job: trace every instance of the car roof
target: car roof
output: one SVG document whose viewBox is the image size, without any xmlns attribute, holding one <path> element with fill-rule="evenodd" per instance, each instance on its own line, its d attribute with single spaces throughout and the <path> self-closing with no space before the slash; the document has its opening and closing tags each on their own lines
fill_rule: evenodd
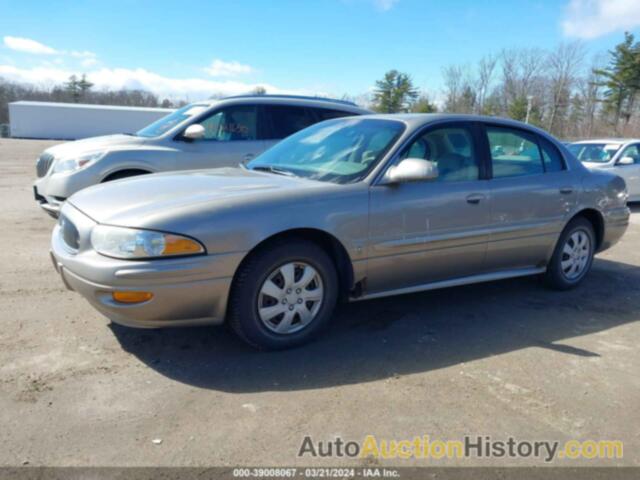
<svg viewBox="0 0 640 480">
<path fill-rule="evenodd" d="M 500 125 L 501 126 L 527 129 L 543 135 L 547 137 L 551 137 L 549 133 L 533 125 L 506 118 L 489 116 L 466 114 L 432 113 L 433 114 L 411 113 L 402 113 L 400 114 L 376 114 L 366 115 L 359 118 L 384 119 L 389 120 L 389 119 L 401 121 L 407 125 L 410 129 L 421 127 L 429 123 L 450 121 L 453 122 L 480 122 Z"/>
<path fill-rule="evenodd" d="M 345 100 L 341 100 L 322 97 L 318 97 L 291 95 L 271 95 L 265 94 L 263 95 L 241 95 L 233 96 L 217 99 L 208 100 L 201 102 L 193 102 L 207 104 L 210 106 L 231 103 L 271 104 L 303 106 L 319 108 L 332 109 L 359 114 L 368 114 L 372 111 L 359 107 L 355 103 Z"/>
</svg>

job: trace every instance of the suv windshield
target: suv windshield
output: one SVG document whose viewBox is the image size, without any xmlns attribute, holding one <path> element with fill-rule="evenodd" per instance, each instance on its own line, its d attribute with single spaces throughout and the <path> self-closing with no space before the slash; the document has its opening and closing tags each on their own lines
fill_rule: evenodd
<svg viewBox="0 0 640 480">
<path fill-rule="evenodd" d="M 166 116 L 161 118 L 142 129 L 137 132 L 136 135 L 142 137 L 156 137 L 165 133 L 177 125 L 190 118 L 199 115 L 208 109 L 210 105 L 204 104 L 191 104 L 177 110 Z"/>
<path fill-rule="evenodd" d="M 349 118 L 325 121 L 302 130 L 280 142 L 247 165 L 248 169 L 266 170 L 275 173 L 288 174 L 320 181 L 339 183 L 347 183 L 359 181 L 379 162 L 403 132 L 405 128 L 402 122 L 390 120 Z"/>
<path fill-rule="evenodd" d="M 583 162 L 608 163 L 620 148 L 621 144 L 595 144 L 575 143 L 567 146 L 568 150 Z"/>
</svg>

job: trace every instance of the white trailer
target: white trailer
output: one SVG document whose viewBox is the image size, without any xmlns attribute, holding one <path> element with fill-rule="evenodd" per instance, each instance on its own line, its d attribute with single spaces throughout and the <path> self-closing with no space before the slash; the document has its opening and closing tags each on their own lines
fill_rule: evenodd
<svg viewBox="0 0 640 480">
<path fill-rule="evenodd" d="M 160 118 L 172 112 L 173 109 L 82 104 L 26 101 L 9 102 L 10 135 L 14 138 L 49 139 L 73 140 L 95 136 L 119 133 L 133 133 Z"/>
</svg>

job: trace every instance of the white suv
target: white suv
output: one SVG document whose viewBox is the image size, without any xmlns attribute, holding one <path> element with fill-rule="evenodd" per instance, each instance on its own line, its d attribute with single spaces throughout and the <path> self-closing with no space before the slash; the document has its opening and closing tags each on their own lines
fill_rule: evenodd
<svg viewBox="0 0 640 480">
<path fill-rule="evenodd" d="M 62 203 L 72 194 L 86 187 L 103 182 L 152 172 L 234 166 L 250 160 L 287 136 L 315 123 L 333 118 L 371 113 L 350 102 L 320 98 L 277 95 L 232 96 L 221 100 L 198 102 L 179 109 L 132 135 L 122 134 L 91 138 L 57 145 L 44 151 L 37 161 L 37 180 L 34 185 L 35 199 L 46 212 L 57 218 Z"/>
</svg>

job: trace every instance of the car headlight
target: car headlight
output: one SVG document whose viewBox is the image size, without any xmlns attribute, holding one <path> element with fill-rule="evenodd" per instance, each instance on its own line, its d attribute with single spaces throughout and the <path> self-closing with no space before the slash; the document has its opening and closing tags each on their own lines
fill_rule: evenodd
<svg viewBox="0 0 640 480">
<path fill-rule="evenodd" d="M 91 242 L 94 249 L 99 253 L 106 256 L 124 259 L 141 259 L 201 254 L 206 252 L 204 246 L 196 240 L 184 236 L 154 231 L 102 225 L 97 225 L 91 233 Z"/>
<path fill-rule="evenodd" d="M 107 151 L 100 151 L 86 154 L 71 158 L 62 158 L 56 161 L 53 169 L 53 173 L 66 173 L 75 171 L 87 167 L 91 164 L 99 160 L 106 155 Z"/>
</svg>

